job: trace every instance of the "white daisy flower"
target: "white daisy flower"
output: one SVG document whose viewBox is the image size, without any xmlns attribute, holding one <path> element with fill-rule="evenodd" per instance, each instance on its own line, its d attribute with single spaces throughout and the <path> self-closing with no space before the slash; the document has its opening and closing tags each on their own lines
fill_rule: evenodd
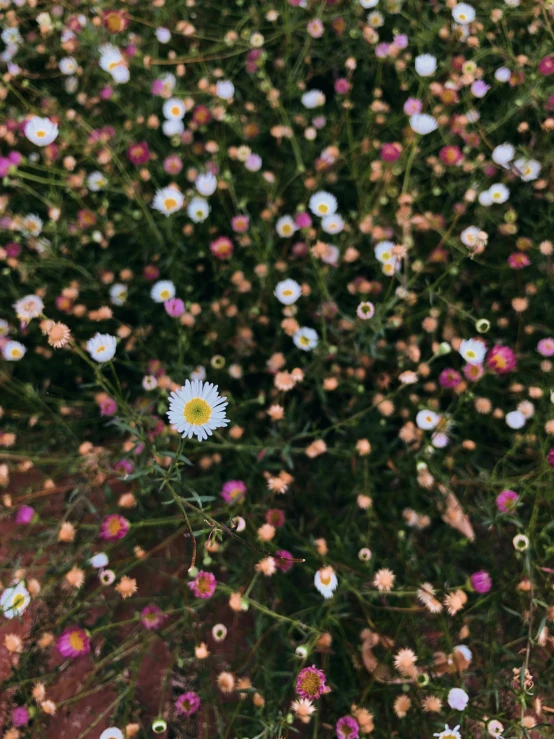
<svg viewBox="0 0 554 739">
<path fill-rule="evenodd" d="M 452 10 L 452 15 L 455 22 L 461 25 L 466 25 L 472 23 L 474 20 L 476 15 L 475 10 L 471 5 L 462 2 L 457 4 Z"/>
<path fill-rule="evenodd" d="M 305 108 L 309 109 L 313 109 L 324 105 L 326 100 L 324 93 L 319 90 L 310 90 L 302 95 L 301 101 Z"/>
<path fill-rule="evenodd" d="M 489 190 L 488 190 L 481 192 L 478 197 L 478 201 L 482 206 L 487 207 L 491 206 L 492 204 L 492 198 L 491 194 Z"/>
<path fill-rule="evenodd" d="M 27 237 L 38 237 L 42 231 L 43 221 L 38 215 L 34 214 L 27 214 L 23 219 L 21 224 L 20 229 L 23 235 Z"/>
<path fill-rule="evenodd" d="M 279 235 L 284 238 L 290 238 L 294 234 L 297 229 L 297 227 L 292 217 L 288 215 L 285 215 L 278 219 L 276 226 L 276 230 Z"/>
<path fill-rule="evenodd" d="M 116 283 L 112 285 L 109 292 L 112 303 L 117 306 L 122 306 L 127 299 L 128 293 L 128 289 L 126 285 L 121 283 Z"/>
<path fill-rule="evenodd" d="M 158 382 L 156 377 L 152 375 L 148 375 L 143 378 L 142 382 L 142 386 L 146 391 L 150 391 L 154 390 L 158 386 Z"/>
<path fill-rule="evenodd" d="M 190 374 L 190 380 L 197 380 L 204 381 L 207 375 L 205 367 L 201 366 L 197 366 Z"/>
<path fill-rule="evenodd" d="M 439 449 L 443 449 L 448 445 L 449 441 L 449 437 L 445 433 L 441 432 L 436 432 L 432 437 L 431 443 L 433 447 Z"/>
<path fill-rule="evenodd" d="M 167 216 L 168 216 L 176 212 L 182 207 L 184 200 L 182 193 L 174 187 L 164 187 L 164 188 L 157 190 L 152 205 L 152 207 Z"/>
<path fill-rule="evenodd" d="M 385 264 L 392 261 L 394 259 L 394 255 L 392 254 L 392 250 L 394 246 L 394 243 L 390 241 L 382 241 L 377 244 L 374 249 L 375 255 L 379 262 Z"/>
<path fill-rule="evenodd" d="M 64 88 L 68 94 L 72 94 L 76 92 L 78 88 L 79 82 L 78 77 L 75 76 L 68 77 L 64 82 Z"/>
<path fill-rule="evenodd" d="M 505 0 L 505 4 L 510 7 L 517 7 L 520 5 L 520 1 L 522 0 Z"/>
<path fill-rule="evenodd" d="M 330 599 L 338 585 L 338 580 L 336 575 L 331 567 L 325 567 L 320 569 L 315 573 L 314 580 L 314 584 L 317 590 L 322 594 L 325 599 Z"/>
<path fill-rule="evenodd" d="M 234 84 L 230 81 L 225 80 L 221 80 L 216 83 L 216 93 L 219 98 L 225 100 L 229 100 L 233 97 L 235 90 Z"/>
<path fill-rule="evenodd" d="M 119 728 L 115 727 L 110 727 L 102 732 L 99 739 L 124 739 L 124 734 Z"/>
<path fill-rule="evenodd" d="M 336 267 L 338 264 L 339 254 L 339 250 L 336 246 L 331 244 L 327 244 L 326 247 L 325 252 L 321 258 L 324 263 L 329 264 Z"/>
<path fill-rule="evenodd" d="M 103 189 L 108 183 L 108 181 L 104 174 L 98 171 L 93 171 L 87 178 L 87 185 L 90 191 L 97 192 Z"/>
<path fill-rule="evenodd" d="M 208 203 L 204 198 L 198 197 L 194 197 L 190 202 L 187 208 L 187 214 L 194 223 L 204 222 L 208 216 L 210 211 L 210 207 Z"/>
<path fill-rule="evenodd" d="M 494 75 L 496 80 L 501 83 L 505 83 L 509 81 L 511 77 L 511 71 L 506 67 L 501 67 L 496 70 Z"/>
<path fill-rule="evenodd" d="M 163 106 L 163 113 L 165 118 L 169 120 L 182 120 L 186 112 L 185 105 L 183 101 L 177 98 L 171 98 L 166 100 Z"/>
<path fill-rule="evenodd" d="M 277 284 L 274 293 L 275 297 L 284 305 L 290 305 L 295 303 L 301 295 L 302 291 L 300 284 L 290 278 L 282 281 Z"/>
<path fill-rule="evenodd" d="M 200 195 L 207 197 L 213 195 L 217 188 L 217 179 L 215 175 L 211 172 L 207 172 L 198 176 L 195 182 L 196 188 Z"/>
<path fill-rule="evenodd" d="M 13 587 L 6 588 L 0 597 L 0 609 L 6 619 L 11 619 L 22 614 L 30 603 L 31 598 L 29 593 L 22 582 Z"/>
<path fill-rule="evenodd" d="M 78 65 L 76 61 L 73 57 L 65 57 L 60 60 L 59 64 L 59 68 L 63 75 L 74 75 L 78 69 Z"/>
<path fill-rule="evenodd" d="M 183 121 L 178 119 L 170 119 L 164 121 L 162 125 L 162 130 L 164 134 L 168 137 L 179 136 L 184 132 L 185 127 Z"/>
<path fill-rule="evenodd" d="M 396 272 L 400 271 L 401 263 L 400 259 L 388 262 L 382 265 L 382 273 L 387 276 L 392 277 Z"/>
<path fill-rule="evenodd" d="M 459 688 L 452 688 L 448 694 L 447 700 L 450 707 L 455 710 L 461 711 L 465 710 L 469 700 L 469 696 L 463 689 Z"/>
<path fill-rule="evenodd" d="M 2 41 L 8 46 L 12 45 L 17 46 L 23 40 L 18 28 L 14 27 L 8 27 L 3 30 L 1 36 Z"/>
<path fill-rule="evenodd" d="M 513 158 L 515 154 L 515 150 L 513 146 L 509 143 L 505 143 L 498 146 L 493 150 L 491 158 L 498 165 L 503 167 L 507 167 Z"/>
<path fill-rule="evenodd" d="M 373 28 L 381 28 L 384 24 L 384 18 L 383 14 L 378 11 L 374 11 L 368 14 L 367 19 L 367 24 Z"/>
<path fill-rule="evenodd" d="M 28 140 L 40 147 L 44 147 L 52 143 L 58 137 L 58 128 L 57 124 L 53 123 L 47 118 L 43 118 L 35 116 L 28 121 L 25 127 L 25 135 Z"/>
<path fill-rule="evenodd" d="M 310 198 L 309 203 L 309 207 L 312 213 L 318 216 L 323 217 L 335 214 L 337 209 L 337 199 L 331 193 L 324 191 L 320 191 L 313 194 Z"/>
<path fill-rule="evenodd" d="M 435 428 L 438 424 L 440 420 L 440 416 L 436 413 L 431 410 L 427 409 L 423 409 L 418 412 L 416 416 L 416 424 L 420 429 L 425 430 L 431 430 Z"/>
<path fill-rule="evenodd" d="M 380 0 L 359 0 L 359 3 L 363 9 L 371 9 L 377 6 L 379 1 Z"/>
<path fill-rule="evenodd" d="M 199 442 L 207 439 L 215 429 L 226 426 L 229 422 L 225 415 L 225 409 L 228 404 L 226 398 L 218 395 L 218 386 L 211 383 L 204 383 L 198 380 L 186 380 L 185 385 L 170 395 L 170 406 L 167 414 L 170 422 L 184 438 L 191 438 L 195 434 Z"/>
<path fill-rule="evenodd" d="M 478 365 L 482 363 L 485 357 L 486 351 L 486 346 L 480 341 L 473 339 L 463 340 L 458 351 L 464 360 L 469 364 L 474 365 Z"/>
<path fill-rule="evenodd" d="M 0 319 L 0 337 L 3 337 L 8 335 L 9 330 L 9 326 L 8 322 L 4 319 Z"/>
<path fill-rule="evenodd" d="M 110 44 L 107 44 L 100 47 L 99 50 L 101 55 L 99 63 L 101 68 L 113 75 L 115 71 L 118 67 L 125 67 L 125 60 L 120 50 L 116 47 Z"/>
<path fill-rule="evenodd" d="M 491 197 L 491 201 L 494 203 L 501 204 L 505 202 L 509 199 L 510 194 L 509 190 L 506 186 L 501 183 L 494 183 L 489 189 L 489 193 Z"/>
<path fill-rule="evenodd" d="M 420 76 L 425 77 L 432 76 L 435 72 L 437 68 L 437 60 L 433 55 L 429 54 L 425 54 L 415 57 L 415 67 L 416 71 Z"/>
<path fill-rule="evenodd" d="M 487 729 L 489 736 L 496 737 L 501 737 L 502 733 L 504 730 L 504 725 L 499 721 L 493 719 L 487 723 Z"/>
<path fill-rule="evenodd" d="M 168 280 L 160 280 L 155 283 L 151 289 L 150 295 L 153 300 L 158 303 L 163 303 L 175 297 L 176 291 L 174 283 Z"/>
<path fill-rule="evenodd" d="M 296 346 L 304 351 L 308 351 L 315 348 L 318 343 L 318 335 L 316 331 L 308 327 L 302 327 L 293 334 L 293 341 Z"/>
<path fill-rule="evenodd" d="M 169 42 L 171 38 L 171 34 L 170 30 L 164 27 L 156 28 L 155 34 L 157 39 L 159 43 L 165 44 Z"/>
<path fill-rule="evenodd" d="M 425 135 L 435 131 L 438 127 L 436 119 L 428 114 L 413 114 L 409 120 L 410 126 L 413 131 L 421 135 Z"/>
<path fill-rule="evenodd" d="M 507 426 L 512 429 L 517 430 L 523 428 L 527 419 L 525 415 L 519 410 L 515 410 L 506 414 L 505 419 Z"/>
<path fill-rule="evenodd" d="M 116 339 L 114 336 L 107 334 L 101 334 L 97 332 L 94 337 L 90 338 L 86 345 L 87 350 L 93 359 L 98 362 L 105 362 L 109 361 L 114 357 L 116 350 Z"/>
<path fill-rule="evenodd" d="M 339 214 L 325 216 L 322 220 L 321 223 L 322 230 L 327 233 L 332 235 L 337 234 L 343 231 L 344 227 L 344 222 L 342 218 Z"/>
<path fill-rule="evenodd" d="M 89 558 L 89 563 L 93 568 L 98 569 L 103 569 L 109 564 L 109 560 L 108 556 L 104 553 L 98 553 Z"/>
<path fill-rule="evenodd" d="M 476 246 L 479 240 L 479 235 L 482 231 L 476 226 L 469 226 L 461 232 L 460 237 L 463 244 L 468 247 L 472 247 Z"/>
<path fill-rule="evenodd" d="M 526 182 L 536 180 L 541 172 L 541 165 L 537 160 L 521 158 L 514 162 L 514 165 L 520 174 L 521 179 Z"/>
<path fill-rule="evenodd" d="M 445 725 L 445 729 L 439 733 L 432 734 L 438 739 L 462 739 L 462 736 L 459 731 L 459 725 L 450 730 L 449 725 Z"/>
<path fill-rule="evenodd" d="M 13 307 L 14 307 L 17 316 L 21 321 L 28 322 L 32 319 L 41 315 L 44 307 L 43 301 L 36 295 L 27 295 L 16 302 Z"/>
<path fill-rule="evenodd" d="M 18 361 L 23 358 L 26 352 L 26 347 L 19 342 L 14 340 L 9 340 L 4 346 L 2 351 L 4 359 L 8 361 Z"/>
</svg>

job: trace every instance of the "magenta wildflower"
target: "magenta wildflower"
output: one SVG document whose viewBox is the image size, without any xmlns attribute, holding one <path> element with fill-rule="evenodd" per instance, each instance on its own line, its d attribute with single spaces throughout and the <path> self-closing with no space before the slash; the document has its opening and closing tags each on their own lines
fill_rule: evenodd
<svg viewBox="0 0 554 739">
<path fill-rule="evenodd" d="M 336 728 L 336 732 L 338 739 L 358 739 L 359 735 L 359 726 L 355 719 L 349 716 L 344 716 L 337 721 Z"/>
<path fill-rule="evenodd" d="M 517 251 L 509 255 L 508 260 L 508 264 L 512 269 L 517 270 L 522 269 L 530 265 L 530 259 L 525 253 Z"/>
<path fill-rule="evenodd" d="M 500 512 L 505 513 L 513 509 L 519 498 L 516 492 L 512 490 L 504 490 L 498 495 L 496 499 L 496 503 L 497 507 Z"/>
<path fill-rule="evenodd" d="M 292 560 L 293 558 L 292 554 L 286 550 L 282 549 L 276 550 L 275 564 L 278 570 L 284 573 L 288 572 L 293 566 L 293 562 L 288 560 Z"/>
<path fill-rule="evenodd" d="M 117 402 L 113 399 L 108 397 L 101 400 L 99 404 L 100 412 L 100 416 L 110 416 L 114 415 L 117 411 L 118 407 Z"/>
<path fill-rule="evenodd" d="M 151 157 L 148 145 L 146 141 L 142 141 L 130 145 L 127 152 L 127 155 L 131 163 L 138 166 L 148 163 Z"/>
<path fill-rule="evenodd" d="M 163 164 L 164 171 L 170 174 L 177 174 L 181 172 L 183 168 L 183 164 L 181 158 L 176 154 L 172 154 L 165 158 Z"/>
<path fill-rule="evenodd" d="M 554 447 L 549 450 L 549 451 L 547 455 L 547 461 L 549 465 L 553 468 L 554 468 Z"/>
<path fill-rule="evenodd" d="M 17 509 L 15 517 L 15 524 L 27 524 L 31 523 L 33 518 L 35 514 L 35 510 L 30 506 L 26 505 L 22 505 Z"/>
<path fill-rule="evenodd" d="M 539 73 L 543 76 L 548 76 L 554 74 L 554 55 L 550 55 L 542 58 L 539 63 L 538 68 Z"/>
<path fill-rule="evenodd" d="M 245 483 L 239 480 L 231 480 L 224 484 L 221 491 L 221 497 L 228 503 L 243 503 L 247 490 Z"/>
<path fill-rule="evenodd" d="M 244 233 L 248 230 L 249 226 L 249 217 L 245 215 L 240 215 L 240 214 L 233 217 L 231 221 L 231 227 L 235 233 Z"/>
<path fill-rule="evenodd" d="M 201 703 L 199 696 L 194 691 L 190 691 L 180 695 L 176 700 L 175 705 L 178 714 L 189 717 L 198 711 Z"/>
<path fill-rule="evenodd" d="M 452 368 L 446 368 L 440 373 L 439 378 L 439 384 L 444 388 L 453 388 L 459 385 L 462 381 L 462 377 L 459 372 Z"/>
<path fill-rule="evenodd" d="M 216 578 L 212 573 L 204 571 L 199 571 L 194 580 L 188 583 L 188 586 L 196 597 L 203 599 L 207 599 L 211 597 L 215 591 L 216 587 Z"/>
<path fill-rule="evenodd" d="M 143 275 L 147 280 L 152 281 L 158 279 L 160 273 L 158 267 L 154 265 L 147 265 L 143 271 Z"/>
<path fill-rule="evenodd" d="M 346 78 L 340 78 L 335 81 L 334 86 L 335 92 L 342 95 L 348 93 L 350 89 L 350 84 Z"/>
<path fill-rule="evenodd" d="M 141 624 L 148 630 L 158 629 L 168 616 L 155 604 L 151 604 L 142 609 L 140 616 Z"/>
<path fill-rule="evenodd" d="M 403 108 L 405 114 L 410 116 L 415 114 L 419 114 L 422 109 L 422 104 L 421 100 L 414 98 L 409 97 L 405 102 Z"/>
<path fill-rule="evenodd" d="M 266 513 L 265 518 L 267 523 L 274 526 L 275 528 L 279 528 L 284 525 L 285 521 L 285 515 L 283 511 L 279 509 L 269 509 Z"/>
<path fill-rule="evenodd" d="M 537 345 L 537 350 L 541 355 L 545 357 L 549 357 L 554 355 L 554 338 L 549 337 L 540 340 Z"/>
<path fill-rule="evenodd" d="M 463 373 L 466 378 L 467 379 L 472 382 L 476 382 L 478 380 L 482 377 L 484 373 L 484 369 L 482 364 L 466 364 L 463 368 Z"/>
<path fill-rule="evenodd" d="M 486 84 L 483 80 L 477 80 L 472 83 L 470 90 L 473 95 L 478 98 L 483 98 L 490 89 L 490 85 Z"/>
<path fill-rule="evenodd" d="M 439 157 L 442 163 L 448 166 L 454 166 L 460 163 L 463 158 L 463 154 L 459 147 L 454 145 L 449 145 L 442 147 L 439 153 Z"/>
<path fill-rule="evenodd" d="M 128 532 L 130 528 L 130 522 L 125 518 L 119 514 L 110 514 L 104 518 L 100 528 L 99 537 L 107 541 L 116 541 L 122 539 Z"/>
<path fill-rule="evenodd" d="M 386 143 L 381 146 L 380 152 L 380 158 L 384 161 L 390 163 L 397 161 L 400 157 L 402 153 L 402 146 L 397 143 Z"/>
<path fill-rule="evenodd" d="M 512 349 L 506 346 L 496 345 L 491 348 L 486 359 L 486 366 L 497 374 L 503 374 L 512 371 L 516 368 L 516 359 L 515 354 Z"/>
<path fill-rule="evenodd" d="M 85 629 L 75 626 L 66 629 L 60 636 L 57 641 L 57 650 L 63 657 L 70 658 L 76 658 L 88 654 L 91 650 L 89 634 Z"/>
<path fill-rule="evenodd" d="M 477 593 L 482 594 L 489 592 L 492 586 L 492 582 L 490 576 L 486 571 L 482 570 L 475 573 L 471 575 L 470 581 L 473 588 Z"/>
<path fill-rule="evenodd" d="M 24 706 L 20 706 L 12 710 L 11 716 L 11 720 L 14 727 L 20 727 L 26 725 L 30 719 L 30 715 L 28 709 Z"/>
<path fill-rule="evenodd" d="M 388 57 L 390 53 L 391 47 L 389 43 L 385 42 L 381 42 L 376 45 L 375 50 L 376 57 L 379 59 L 384 59 Z"/>
<path fill-rule="evenodd" d="M 313 665 L 301 670 L 297 677 L 296 686 L 296 691 L 300 696 L 309 700 L 318 699 L 323 693 L 328 692 L 326 685 L 326 677 L 324 672 Z"/>
<path fill-rule="evenodd" d="M 184 314 L 185 310 L 185 306 L 183 301 L 179 298 L 172 298 L 164 302 L 164 308 L 169 316 L 176 318 L 178 318 Z"/>
<path fill-rule="evenodd" d="M 210 250 L 214 257 L 220 260 L 229 259 L 233 253 L 233 243 L 229 237 L 221 236 L 210 243 Z"/>
<path fill-rule="evenodd" d="M 310 215 L 305 210 L 296 214 L 295 219 L 294 219 L 297 226 L 302 229 L 306 228 L 310 228 L 312 225 L 312 220 Z"/>
</svg>

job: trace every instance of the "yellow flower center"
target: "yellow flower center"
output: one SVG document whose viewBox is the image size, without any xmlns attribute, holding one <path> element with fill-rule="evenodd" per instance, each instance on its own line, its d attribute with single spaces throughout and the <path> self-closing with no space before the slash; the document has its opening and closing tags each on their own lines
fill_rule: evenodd
<svg viewBox="0 0 554 739">
<path fill-rule="evenodd" d="M 207 402 L 201 398 L 194 398 L 186 403 L 183 413 L 185 420 L 192 425 L 201 425 L 205 424 L 209 421 L 212 414 L 212 410 Z"/>
<path fill-rule="evenodd" d="M 17 348 L 15 348 L 11 350 L 11 356 L 14 358 L 19 358 L 21 355 L 21 350 Z"/>
<path fill-rule="evenodd" d="M 284 224 L 282 227 L 282 233 L 286 235 L 290 234 L 292 230 L 290 224 Z"/>
<path fill-rule="evenodd" d="M 108 530 L 111 536 L 117 535 L 120 532 L 121 528 L 120 522 L 117 518 L 113 518 L 109 521 L 108 526 Z"/>
<path fill-rule="evenodd" d="M 463 21 L 466 20 L 466 15 L 464 13 L 460 13 L 462 14 L 459 14 L 459 19 Z"/>
<path fill-rule="evenodd" d="M 196 586 L 199 592 L 203 594 L 210 591 L 211 584 L 208 578 L 202 576 L 197 579 Z"/>
<path fill-rule="evenodd" d="M 318 692 L 321 686 L 321 680 L 318 674 L 310 672 L 303 676 L 301 683 L 301 687 L 303 691 L 309 695 L 317 695 Z"/>
<path fill-rule="evenodd" d="M 160 296 L 163 300 L 165 300 L 169 299 L 170 295 L 170 291 L 166 289 L 165 289 L 161 291 Z"/>
<path fill-rule="evenodd" d="M 323 203 L 318 206 L 318 212 L 324 215 L 327 214 L 329 209 L 327 205 Z"/>
<path fill-rule="evenodd" d="M 99 354 L 105 351 L 106 348 L 105 345 L 102 345 L 96 349 L 96 353 Z"/>
<path fill-rule="evenodd" d="M 172 114 L 176 116 L 180 114 L 180 108 L 177 106 L 173 106 L 171 109 Z"/>
<path fill-rule="evenodd" d="M 20 593 L 17 593 L 13 599 L 12 604 L 12 608 L 15 609 L 19 609 L 24 605 L 25 601 L 25 597 Z"/>
<path fill-rule="evenodd" d="M 307 346 L 309 345 L 309 341 L 308 337 L 304 336 L 301 336 L 299 340 L 300 342 L 303 346 Z"/>
<path fill-rule="evenodd" d="M 177 203 L 176 199 L 169 197 L 164 200 L 164 205 L 167 210 L 177 207 Z"/>
<path fill-rule="evenodd" d="M 69 637 L 69 642 L 71 647 L 76 651 L 82 651 L 84 647 L 84 641 L 81 635 L 77 631 L 73 631 Z"/>
<path fill-rule="evenodd" d="M 46 133 L 44 130 L 40 130 L 36 132 L 36 136 L 39 138 L 41 138 L 45 137 Z"/>
<path fill-rule="evenodd" d="M 331 580 L 331 575 L 327 573 L 325 574 L 320 575 L 320 580 L 322 584 L 326 586 L 330 584 Z"/>
<path fill-rule="evenodd" d="M 282 295 L 287 297 L 293 295 L 293 291 L 290 289 L 284 289 Z"/>
<path fill-rule="evenodd" d="M 389 260 L 391 257 L 391 253 L 389 252 L 385 252 L 382 254 L 382 258 L 386 260 Z"/>
<path fill-rule="evenodd" d="M 476 353 L 472 350 L 468 350 L 467 353 L 467 358 L 472 359 L 473 359 L 476 357 Z"/>
</svg>

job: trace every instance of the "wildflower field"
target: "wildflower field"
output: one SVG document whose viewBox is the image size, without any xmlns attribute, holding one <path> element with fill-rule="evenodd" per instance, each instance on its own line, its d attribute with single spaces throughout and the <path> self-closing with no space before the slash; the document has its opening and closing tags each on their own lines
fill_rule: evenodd
<svg viewBox="0 0 554 739">
<path fill-rule="evenodd" d="M 405 739 L 535 739 L 554 735 L 554 0 L 126 0 L 0 0 L 0 722 L 2 739 L 124 739 L 153 737 L 204 739 Z"/>
</svg>

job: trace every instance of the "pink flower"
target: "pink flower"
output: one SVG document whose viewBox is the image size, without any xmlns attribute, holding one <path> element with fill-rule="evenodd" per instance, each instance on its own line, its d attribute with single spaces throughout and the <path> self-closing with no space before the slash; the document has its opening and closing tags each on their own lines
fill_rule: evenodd
<svg viewBox="0 0 554 739">
<path fill-rule="evenodd" d="M 402 50 L 408 47 L 408 38 L 406 34 L 399 34 L 393 37 L 393 45 L 398 49 Z"/>
<path fill-rule="evenodd" d="M 117 403 L 114 399 L 108 397 L 100 401 L 99 405 L 100 411 L 100 416 L 111 416 L 116 413 L 118 408 Z"/>
<path fill-rule="evenodd" d="M 296 691 L 300 696 L 309 700 L 318 699 L 324 693 L 329 691 L 326 688 L 326 677 L 324 672 L 313 665 L 301 670 L 297 677 L 296 686 Z"/>
<path fill-rule="evenodd" d="M 490 89 L 490 85 L 486 84 L 483 80 L 477 80 L 471 84 L 471 92 L 475 97 L 479 98 L 483 98 Z"/>
<path fill-rule="evenodd" d="M 275 552 L 276 556 L 274 557 L 275 565 L 281 572 L 285 573 L 289 571 L 293 566 L 293 562 L 287 560 L 292 560 L 293 558 L 292 554 L 286 550 L 280 549 Z"/>
<path fill-rule="evenodd" d="M 164 308 L 169 316 L 176 318 L 178 318 L 184 314 L 185 310 L 185 306 L 183 301 L 179 298 L 173 298 L 164 302 Z"/>
<path fill-rule="evenodd" d="M 549 337 L 540 340 L 537 345 L 537 350 L 541 355 L 545 357 L 549 357 L 554 355 L 554 338 Z"/>
<path fill-rule="evenodd" d="M 518 270 L 530 265 L 530 259 L 525 253 L 521 252 L 515 252 L 510 254 L 508 258 L 508 263 L 511 268 Z"/>
<path fill-rule="evenodd" d="M 459 372 L 452 368 L 448 368 L 443 370 L 439 376 L 439 384 L 444 388 L 454 388 L 462 382 L 462 378 Z"/>
<path fill-rule="evenodd" d="M 119 514 L 110 514 L 104 518 L 100 528 L 99 537 L 107 541 L 116 541 L 125 537 L 130 528 L 130 522 Z"/>
<path fill-rule="evenodd" d="M 283 511 L 279 509 L 271 509 L 266 512 L 265 518 L 266 522 L 272 525 L 276 528 L 279 528 L 284 525 L 285 521 L 285 515 Z"/>
<path fill-rule="evenodd" d="M 410 97 L 405 101 L 403 108 L 405 114 L 410 116 L 416 114 L 420 113 L 422 109 L 422 103 L 420 100 Z"/>
<path fill-rule="evenodd" d="M 88 654 L 91 650 L 89 634 L 85 629 L 74 626 L 66 629 L 60 636 L 57 641 L 57 650 L 63 657 L 70 658 L 76 658 Z"/>
<path fill-rule="evenodd" d="M 229 237 L 221 236 L 210 243 L 210 251 L 217 259 L 222 260 L 229 259 L 233 253 L 233 243 Z"/>
<path fill-rule="evenodd" d="M 231 221 L 231 227 L 235 233 L 244 233 L 248 230 L 249 226 L 249 216 L 239 214 L 233 217 Z"/>
<path fill-rule="evenodd" d="M 386 42 L 382 42 L 377 44 L 375 48 L 375 54 L 378 59 L 383 59 L 387 58 L 390 52 L 390 45 Z"/>
<path fill-rule="evenodd" d="M 402 148 L 400 144 L 396 143 L 384 143 L 380 150 L 380 158 L 384 161 L 390 163 L 394 162 L 398 160 L 402 153 Z"/>
<path fill-rule="evenodd" d="M 189 717 L 198 711 L 201 703 L 199 696 L 194 691 L 189 691 L 178 696 L 175 703 L 176 709 L 178 714 Z"/>
<path fill-rule="evenodd" d="M 24 706 L 20 706 L 12 710 L 11 717 L 12 724 L 16 727 L 20 727 L 26 725 L 30 719 L 30 715 L 28 709 Z"/>
<path fill-rule="evenodd" d="M 17 509 L 15 517 L 15 524 L 27 524 L 31 523 L 34 516 L 35 516 L 35 512 L 33 508 L 27 505 L 22 505 Z"/>
<path fill-rule="evenodd" d="M 554 74 L 554 54 L 549 56 L 543 57 L 539 63 L 538 68 L 539 73 L 543 76 L 548 76 Z"/>
<path fill-rule="evenodd" d="M 484 369 L 482 364 L 466 364 L 463 368 L 463 374 L 469 381 L 474 382 L 478 380 L 482 377 L 484 373 Z"/>
<path fill-rule="evenodd" d="M 148 630 L 158 629 L 166 619 L 167 617 L 157 605 L 151 604 L 142 609 L 140 616 L 141 616 L 140 620 L 142 625 Z"/>
<path fill-rule="evenodd" d="M 233 480 L 225 483 L 222 488 L 221 493 L 221 497 L 228 503 L 243 503 L 247 490 L 245 483 L 240 480 Z"/>
<path fill-rule="evenodd" d="M 549 465 L 553 468 L 554 468 L 554 447 L 549 450 L 549 451 L 547 455 L 547 461 Z"/>
<path fill-rule="evenodd" d="M 140 165 L 148 163 L 150 159 L 150 153 L 148 145 L 146 141 L 142 141 L 131 145 L 130 145 L 127 152 L 127 155 L 131 163 L 135 165 Z"/>
<path fill-rule="evenodd" d="M 439 157 L 442 163 L 448 166 L 454 166 L 458 164 L 463 159 L 463 155 L 461 150 L 457 146 L 451 145 L 447 145 L 449 146 L 442 147 L 439 153 Z"/>
<path fill-rule="evenodd" d="M 143 275 L 147 280 L 152 281 L 156 280 L 158 278 L 160 273 L 158 267 L 154 265 L 147 265 L 143 271 Z"/>
<path fill-rule="evenodd" d="M 486 359 L 486 366 L 497 374 L 503 374 L 512 371 L 516 368 L 516 356 L 512 349 L 506 346 L 496 345 L 495 344 L 489 352 Z"/>
<path fill-rule="evenodd" d="M 209 599 L 215 591 L 216 587 L 216 578 L 211 572 L 199 571 L 194 580 L 194 581 L 188 583 L 188 586 L 196 597 L 203 599 Z"/>
<path fill-rule="evenodd" d="M 359 735 L 359 726 L 355 719 L 349 716 L 345 716 L 338 720 L 336 727 L 336 732 L 338 739 L 358 739 Z"/>
<path fill-rule="evenodd" d="M 176 174 L 180 173 L 183 168 L 183 164 L 181 158 L 176 154 L 171 154 L 164 160 L 163 165 L 164 171 L 170 174 Z"/>
<path fill-rule="evenodd" d="M 312 224 L 312 220 L 310 216 L 307 212 L 303 211 L 296 214 L 295 219 L 294 219 L 297 226 L 302 229 L 305 228 L 310 228 Z"/>
<path fill-rule="evenodd" d="M 490 576 L 486 571 L 482 570 L 474 573 L 470 579 L 471 584 L 473 588 L 477 593 L 484 594 L 490 591 L 492 586 L 492 582 Z"/>
<path fill-rule="evenodd" d="M 211 120 L 211 114 L 209 109 L 204 105 L 199 105 L 194 108 L 192 118 L 194 122 L 198 125 L 204 125 L 208 124 Z"/>
<path fill-rule="evenodd" d="M 505 513 L 513 509 L 519 497 L 515 491 L 511 490 L 504 490 L 498 495 L 496 499 L 496 503 L 497 507 L 500 512 Z"/>
<path fill-rule="evenodd" d="M 307 30 L 309 35 L 313 38 L 319 38 L 323 35 L 324 31 L 324 27 L 322 22 L 318 19 L 314 19 L 307 24 Z"/>
<path fill-rule="evenodd" d="M 335 81 L 334 86 L 335 92 L 340 95 L 345 94 L 349 92 L 351 86 L 347 79 L 343 78 L 340 78 Z"/>
</svg>

